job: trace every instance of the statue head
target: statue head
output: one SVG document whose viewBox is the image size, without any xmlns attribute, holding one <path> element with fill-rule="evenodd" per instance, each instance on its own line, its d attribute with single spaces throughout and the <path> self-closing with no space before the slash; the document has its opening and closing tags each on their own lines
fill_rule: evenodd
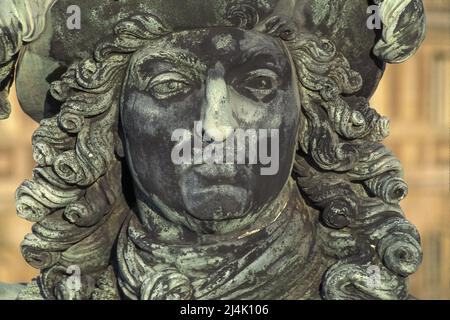
<svg viewBox="0 0 450 320">
<path fill-rule="evenodd" d="M 124 138 L 127 160 L 139 198 L 161 202 L 177 214 L 175 218 L 193 230 L 219 230 L 229 219 L 240 219 L 249 222 L 248 215 L 256 215 L 276 198 L 286 183 L 291 171 L 295 152 L 300 113 L 299 91 L 294 67 L 285 44 L 272 36 L 236 28 L 211 28 L 167 34 L 136 51 L 130 59 L 121 97 L 121 128 Z M 174 152 L 178 155 L 177 148 L 185 153 L 186 163 L 174 163 Z M 273 158 L 272 163 L 262 165 L 260 155 Z M 242 136 L 238 137 L 235 130 L 241 130 Z M 179 130 L 179 137 L 173 136 Z M 227 150 L 229 158 L 226 162 Z"/>
<path fill-rule="evenodd" d="M 399 161 L 380 142 L 388 133 L 388 121 L 369 106 L 367 97 L 363 95 L 363 79 L 333 41 L 299 29 L 291 19 L 276 15 L 262 20 L 252 18 L 251 11 L 233 11 L 241 23 L 235 26 L 175 30 L 150 13 L 128 17 L 116 25 L 114 34 L 97 44 L 92 56 L 71 65 L 58 81 L 52 83 L 50 94 L 61 104 L 58 113 L 43 120 L 33 137 L 33 155 L 38 165 L 32 179 L 25 181 L 17 191 L 17 209 L 20 216 L 37 223 L 21 245 L 26 261 L 42 270 L 39 280 L 44 297 L 67 298 L 66 270 L 69 265 L 81 265 L 85 283 L 95 283 L 79 294 L 81 298 L 101 296 L 101 285 L 116 266 L 114 248 L 119 231 L 130 210 L 136 215 L 147 233 L 170 233 L 174 224 L 182 243 L 192 233 L 217 237 L 250 228 L 280 196 L 291 182 L 295 182 L 296 196 L 307 209 L 314 248 L 305 249 L 304 257 L 312 250 L 325 257 L 326 269 L 317 288 L 323 298 L 371 297 L 382 298 L 408 298 L 404 277 L 414 272 L 422 259 L 418 233 L 404 218 L 398 203 L 407 193 Z M 151 266 L 156 278 L 137 279 L 124 275 L 143 297 L 193 297 L 193 280 L 179 271 Z M 204 150 L 227 150 L 227 142 L 239 139 L 238 129 L 244 132 L 240 146 L 231 147 L 232 161 L 222 163 Z M 181 293 L 154 293 L 161 277 L 170 282 L 168 291 L 180 289 Z M 380 286 L 367 284 L 373 266 L 379 269 Z M 119 283 L 127 297 L 136 297 L 127 284 Z M 181 163 L 173 160 L 181 152 L 186 156 Z M 251 150 L 256 145 L 258 152 L 254 161 Z M 199 162 L 195 160 L 200 151 L 202 156 Z M 240 156 L 244 163 L 235 163 Z"/>
</svg>

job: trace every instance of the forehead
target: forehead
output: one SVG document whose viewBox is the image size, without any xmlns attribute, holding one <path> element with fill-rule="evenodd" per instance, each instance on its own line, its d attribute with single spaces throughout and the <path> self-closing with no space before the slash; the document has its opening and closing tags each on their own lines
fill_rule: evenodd
<svg viewBox="0 0 450 320">
<path fill-rule="evenodd" d="M 200 64 L 206 67 L 213 66 L 220 62 L 225 66 L 232 64 L 237 64 L 249 60 L 255 59 L 272 60 L 273 63 L 280 66 L 287 63 L 287 54 L 280 40 L 262 33 L 234 28 L 211 28 L 173 33 L 162 38 L 150 41 L 148 45 L 136 53 L 132 60 L 143 62 L 146 60 L 154 60 L 160 58 L 181 60 L 184 62 L 188 62 Z"/>
</svg>

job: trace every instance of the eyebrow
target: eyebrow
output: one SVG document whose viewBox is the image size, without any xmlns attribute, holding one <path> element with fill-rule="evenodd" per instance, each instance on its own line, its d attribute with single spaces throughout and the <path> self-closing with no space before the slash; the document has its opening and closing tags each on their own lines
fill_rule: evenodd
<svg viewBox="0 0 450 320">
<path fill-rule="evenodd" d="M 252 47 L 244 53 L 242 62 L 245 64 L 253 62 L 259 60 L 264 64 L 277 69 L 277 71 L 282 72 L 286 66 L 286 60 L 288 57 L 283 58 L 281 54 L 278 53 L 274 56 L 273 52 L 266 47 Z M 284 50 L 281 52 L 285 53 Z"/>
<path fill-rule="evenodd" d="M 192 69 L 198 73 L 202 73 L 206 72 L 207 68 L 206 64 L 202 62 L 200 58 L 193 54 L 188 52 L 171 52 L 165 51 L 163 52 L 156 52 L 147 56 L 142 57 L 137 61 L 142 61 L 142 63 L 153 62 L 158 62 L 162 61 L 171 63 L 178 68 L 184 68 L 191 73 Z"/>
</svg>

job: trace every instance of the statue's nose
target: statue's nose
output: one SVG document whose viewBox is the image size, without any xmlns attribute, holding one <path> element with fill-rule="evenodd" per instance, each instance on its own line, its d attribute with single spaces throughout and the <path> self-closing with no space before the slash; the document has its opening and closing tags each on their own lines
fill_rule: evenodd
<svg viewBox="0 0 450 320">
<path fill-rule="evenodd" d="M 205 104 L 203 112 L 203 125 L 204 133 L 208 139 L 217 142 L 223 142 L 231 135 L 236 128 L 237 124 L 233 116 L 231 101 L 228 87 L 224 78 L 224 68 L 222 64 L 218 63 L 215 68 L 209 71 L 206 83 L 206 95 Z"/>
</svg>

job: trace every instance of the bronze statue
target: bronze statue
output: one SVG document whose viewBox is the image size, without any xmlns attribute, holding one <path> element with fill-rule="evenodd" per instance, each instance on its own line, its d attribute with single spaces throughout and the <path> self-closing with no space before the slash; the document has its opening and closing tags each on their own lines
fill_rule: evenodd
<svg viewBox="0 0 450 320">
<path fill-rule="evenodd" d="M 2 118 L 9 114 L 7 95 L 17 60 L 15 79 L 22 108 L 41 125 L 33 135 L 33 155 L 37 164 L 32 177 L 17 189 L 17 213 L 36 224 L 20 246 L 27 262 L 41 271 L 39 277 L 24 287 L 14 287 L 21 299 L 409 299 L 406 277 L 415 272 L 422 258 L 418 231 L 405 218 L 398 203 L 407 193 L 400 163 L 381 142 L 388 134 L 388 120 L 371 108 L 368 101 L 381 78 L 386 63 L 401 63 L 417 50 L 424 37 L 424 14 L 421 0 L 330 1 L 316 0 L 226 0 L 164 1 L 125 0 L 107 3 L 58 0 L 0 1 L 13 15 L 0 14 L 0 66 Z M 200 139 L 191 152 L 222 147 L 233 139 L 236 131 L 263 133 L 253 138 L 245 135 L 242 146 L 232 150 L 233 161 L 220 163 L 217 158 L 175 164 L 174 149 L 180 150 Z M 82 17 L 81 30 L 70 30 L 66 23 L 68 6 L 78 4 Z M 369 5 L 378 8 L 383 29 L 367 28 Z M 259 147 L 259 156 L 277 163 L 252 159 L 251 141 Z M 79 286 L 73 286 L 73 269 L 78 269 Z M 266 144 L 270 146 L 264 155 L 260 148 Z M 175 140 L 172 133 L 185 129 Z"/>
</svg>

